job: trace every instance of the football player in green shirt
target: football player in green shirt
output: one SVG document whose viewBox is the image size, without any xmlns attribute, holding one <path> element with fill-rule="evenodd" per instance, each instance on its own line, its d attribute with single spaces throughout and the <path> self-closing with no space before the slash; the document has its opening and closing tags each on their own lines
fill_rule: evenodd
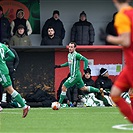
<svg viewBox="0 0 133 133">
<path fill-rule="evenodd" d="M 6 66 L 6 61 L 11 61 L 15 56 L 9 48 L 4 44 L 0 43 L 0 83 L 5 90 L 19 103 L 23 109 L 23 116 L 21 117 L 25 118 L 27 115 L 30 108 L 30 106 L 27 106 L 24 102 L 20 94 L 15 90 L 14 89 L 12 86 L 12 83 L 9 75 L 9 71 L 7 65 Z"/>
<path fill-rule="evenodd" d="M 83 80 L 82 81 L 82 76 L 80 70 L 80 61 L 84 61 L 84 70 L 85 72 L 88 67 L 88 59 L 81 55 L 80 53 L 76 52 L 76 43 L 74 42 L 70 42 L 68 46 L 69 50 L 68 58 L 68 62 L 65 63 L 60 65 L 55 65 L 55 68 L 65 67 L 69 66 L 70 72 L 70 76 L 65 82 L 62 86 L 62 91 L 60 95 L 59 103 L 61 104 L 66 96 L 66 90 L 75 85 L 77 85 L 78 88 L 84 91 L 92 92 L 103 93 L 102 90 L 97 89 L 99 88 L 95 88 L 91 86 L 85 86 Z"/>
</svg>

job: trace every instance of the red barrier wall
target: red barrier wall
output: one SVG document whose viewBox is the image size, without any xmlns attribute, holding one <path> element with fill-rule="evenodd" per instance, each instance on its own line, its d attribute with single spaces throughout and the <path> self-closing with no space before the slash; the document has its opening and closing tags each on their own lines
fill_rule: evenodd
<svg viewBox="0 0 133 133">
<path fill-rule="evenodd" d="M 123 60 L 122 53 L 122 47 L 118 46 L 77 46 L 77 52 L 81 53 L 83 55 L 87 58 L 90 59 L 94 59 L 94 63 L 95 65 L 98 64 L 120 64 L 124 63 L 121 61 Z M 65 68 L 59 68 L 55 70 L 55 96 L 56 94 L 56 93 L 60 84 L 61 80 L 66 77 L 69 72 L 69 71 L 68 67 L 63 67 Z M 62 49 L 56 49 L 55 54 L 55 63 L 56 65 L 61 64 L 67 62 L 67 59 L 68 49 L 66 48 Z M 114 81 L 116 77 L 117 76 L 110 76 L 110 78 Z M 83 74 L 83 64 L 81 61 L 81 71 Z M 96 78 L 97 77 L 93 77 L 94 81 Z"/>
</svg>

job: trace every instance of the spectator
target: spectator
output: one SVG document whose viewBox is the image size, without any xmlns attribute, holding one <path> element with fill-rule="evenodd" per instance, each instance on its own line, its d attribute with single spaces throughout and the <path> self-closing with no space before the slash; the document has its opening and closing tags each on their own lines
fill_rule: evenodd
<svg viewBox="0 0 133 133">
<path fill-rule="evenodd" d="M 99 88 L 103 88 L 104 93 L 104 97 L 102 97 L 99 95 L 97 95 L 97 97 L 98 99 L 103 101 L 106 107 L 107 106 L 112 106 L 113 104 L 112 100 L 111 100 L 110 96 L 109 96 L 112 85 L 113 84 L 111 79 L 109 78 L 109 74 L 107 69 L 105 68 L 101 68 L 100 71 L 100 73 L 98 77 L 95 82 L 95 87 Z"/>
<path fill-rule="evenodd" d="M 14 50 L 16 49 L 11 48 L 9 45 L 9 40 L 7 39 L 3 39 L 2 43 L 4 44 L 14 53 L 15 57 L 13 60 L 9 61 L 6 62 L 6 64 L 9 70 L 9 74 L 12 82 L 12 86 L 15 88 L 14 84 L 15 78 L 15 73 L 17 69 L 19 62 L 19 57 L 16 51 Z M 7 93 L 6 94 L 6 99 L 7 103 L 11 103 L 11 95 Z"/>
<path fill-rule="evenodd" d="M 115 16 L 117 13 L 116 11 L 113 15 L 113 17 L 112 21 L 107 24 L 106 31 L 107 36 L 109 34 L 115 36 L 117 36 L 117 34 L 116 30 L 114 26 L 114 20 Z M 106 45 L 114 45 L 110 43 L 106 41 Z"/>
<path fill-rule="evenodd" d="M 8 40 L 10 37 L 10 24 L 7 18 L 5 18 L 3 13 L 3 9 L 0 5 L 0 43 L 3 39 L 7 38 Z"/>
<path fill-rule="evenodd" d="M 78 95 L 78 90 L 75 84 L 74 86 L 69 88 L 67 91 L 66 97 L 63 102 L 63 103 L 67 103 L 69 105 L 67 106 L 73 107 L 77 105 Z M 64 82 L 69 78 L 70 74 L 70 72 L 67 77 L 62 80 L 58 89 L 57 94 L 57 99 L 59 100 L 60 95 L 61 93 L 61 89 Z"/>
<path fill-rule="evenodd" d="M 93 86 L 94 88 L 95 84 L 95 83 L 93 79 L 92 78 L 91 73 L 91 69 L 89 68 L 87 68 L 87 70 L 83 76 L 82 78 L 86 86 Z"/>
<path fill-rule="evenodd" d="M 83 10 L 80 14 L 80 17 L 78 22 L 74 23 L 74 24 L 71 30 L 71 41 L 78 43 L 76 44 L 79 45 L 93 45 L 94 41 L 95 32 L 94 31 L 93 25 L 89 22 L 87 21 L 87 17 L 85 12 Z"/>
<path fill-rule="evenodd" d="M 93 86 L 94 88 L 95 84 L 94 80 L 92 80 L 91 73 L 91 69 L 89 68 L 87 68 L 87 72 L 86 70 L 82 78 L 85 85 L 86 86 Z M 90 93 L 92 92 L 85 92 L 84 90 L 84 92 L 80 90 L 79 89 L 79 94 L 84 95 Z M 98 91 L 99 91 L 99 90 L 98 89 Z"/>
<path fill-rule="evenodd" d="M 85 106 L 104 106 L 103 102 L 100 100 L 99 100 L 95 97 L 95 93 L 97 93 L 102 96 L 104 94 L 100 92 L 100 89 L 94 87 L 95 85 L 94 79 L 93 81 L 91 75 L 91 70 L 92 69 L 88 68 L 87 69 L 84 73 L 84 74 L 82 78 L 85 85 L 86 86 L 90 86 L 90 91 L 89 92 L 85 91 L 83 91 L 79 90 L 79 97 L 80 101 L 82 101 L 83 102 Z"/>
<path fill-rule="evenodd" d="M 14 36 L 10 38 L 12 39 L 10 40 L 9 45 L 11 46 L 31 46 L 31 42 L 29 36 L 26 35 L 24 31 L 25 31 L 25 27 L 23 25 L 19 25 L 17 28 L 17 30 Z"/>
<path fill-rule="evenodd" d="M 107 69 L 105 68 L 101 68 L 100 70 L 100 74 L 96 80 L 95 82 L 95 86 L 98 88 L 102 88 L 105 90 L 103 91 L 107 91 L 105 92 L 109 95 L 112 85 L 113 84 L 111 79 L 109 78 L 109 74 Z"/>
<path fill-rule="evenodd" d="M 47 45 L 51 46 L 50 45 L 56 46 L 54 45 L 58 46 L 63 44 L 60 42 L 62 42 L 60 38 L 57 36 L 55 36 L 55 30 L 51 27 L 49 27 L 48 30 L 48 36 L 44 36 L 46 37 L 42 38 L 41 45 L 45 45 L 43 46 Z"/>
<path fill-rule="evenodd" d="M 23 25 L 25 30 L 25 34 L 28 35 L 30 35 L 32 33 L 32 29 L 30 24 L 29 21 L 24 18 L 25 13 L 24 12 L 22 9 L 18 9 L 16 12 L 16 19 L 13 20 L 10 25 L 11 27 L 11 36 L 15 35 L 16 31 L 17 31 L 17 27 L 20 25 Z"/>
<path fill-rule="evenodd" d="M 54 28 L 55 32 L 55 36 L 58 36 L 61 40 L 62 41 L 64 39 L 65 35 L 65 30 L 62 22 L 59 18 L 60 13 L 58 12 L 60 11 L 57 10 L 53 11 L 53 16 L 45 22 L 45 23 L 42 29 L 42 38 L 45 38 L 43 37 L 48 36 L 48 32 L 47 34 L 48 29 L 50 26 Z"/>
</svg>

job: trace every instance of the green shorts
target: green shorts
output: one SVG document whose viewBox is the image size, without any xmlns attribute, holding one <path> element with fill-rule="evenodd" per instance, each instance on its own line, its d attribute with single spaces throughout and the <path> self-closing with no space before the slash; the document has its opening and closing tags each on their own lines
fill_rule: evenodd
<svg viewBox="0 0 133 133">
<path fill-rule="evenodd" d="M 3 88 L 7 88 L 7 87 L 12 85 L 12 84 L 9 74 L 3 74 L 0 70 L 0 84 L 1 84 Z"/>
<path fill-rule="evenodd" d="M 78 76 L 76 77 L 70 77 L 65 81 L 64 85 L 67 89 L 75 85 L 80 89 L 80 88 L 84 87 L 84 83 L 82 79 L 82 77 Z"/>
</svg>

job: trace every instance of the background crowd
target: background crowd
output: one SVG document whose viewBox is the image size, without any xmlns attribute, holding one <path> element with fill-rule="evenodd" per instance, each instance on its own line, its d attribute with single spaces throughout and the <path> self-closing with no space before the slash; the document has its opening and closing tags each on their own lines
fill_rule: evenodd
<svg viewBox="0 0 133 133">
<path fill-rule="evenodd" d="M 9 45 L 12 46 L 32 46 L 32 41 L 31 41 L 29 36 L 32 34 L 32 28 L 30 22 L 26 19 L 25 18 L 25 13 L 23 9 L 18 9 L 16 12 L 16 18 L 10 22 L 9 21 L 4 15 L 2 6 L 0 6 L 0 42 L 2 42 L 4 38 L 5 39 L 9 39 Z M 58 10 L 54 10 L 51 18 L 47 19 L 45 22 L 41 31 L 41 35 L 40 35 L 42 39 L 41 40 L 40 46 L 59 46 L 63 45 L 63 40 L 65 37 L 66 29 L 65 31 L 64 25 L 60 18 L 60 13 Z M 84 10 L 79 15 L 79 20 L 76 22 L 71 26 L 70 41 L 76 42 L 78 46 L 79 45 L 93 45 L 95 40 L 95 30 L 92 23 L 87 20 L 87 15 Z M 107 25 L 107 33 L 111 32 L 112 28 L 108 28 L 110 27 L 110 23 L 109 25 Z M 112 21 L 111 23 L 113 23 L 113 19 Z M 104 44 L 109 44 L 107 43 L 106 43 Z"/>
</svg>

